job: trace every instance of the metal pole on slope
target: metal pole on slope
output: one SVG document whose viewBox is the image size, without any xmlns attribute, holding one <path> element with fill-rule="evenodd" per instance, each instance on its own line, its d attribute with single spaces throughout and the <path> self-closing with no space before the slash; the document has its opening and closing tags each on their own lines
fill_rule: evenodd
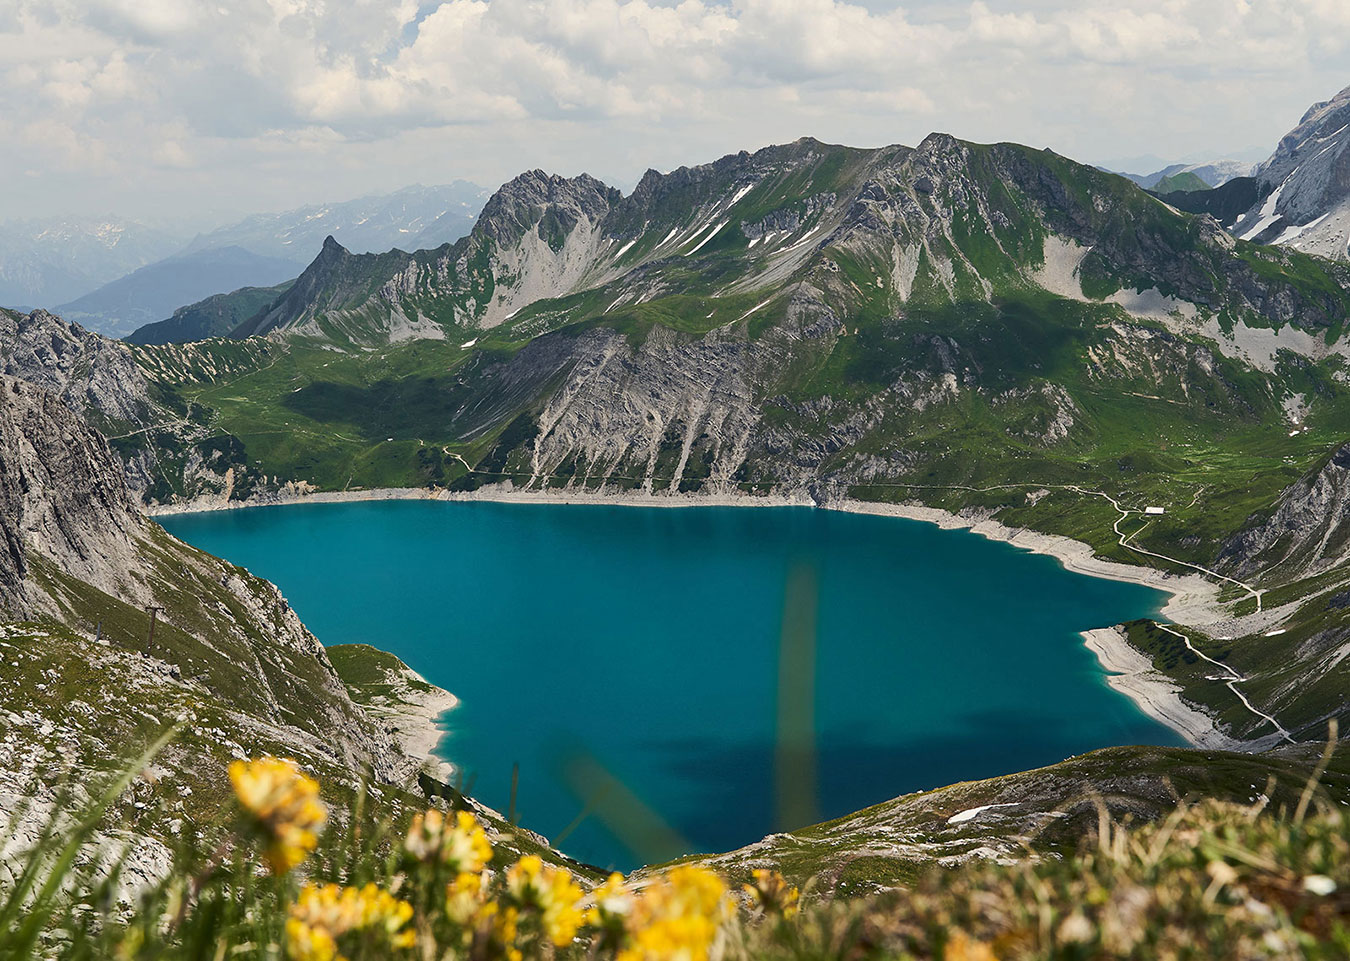
<svg viewBox="0 0 1350 961">
<path fill-rule="evenodd" d="M 156 606 L 147 606 L 146 610 L 150 617 L 147 646 L 148 646 L 148 653 L 153 653 L 154 647 L 154 637 L 158 614 L 164 608 Z"/>
</svg>

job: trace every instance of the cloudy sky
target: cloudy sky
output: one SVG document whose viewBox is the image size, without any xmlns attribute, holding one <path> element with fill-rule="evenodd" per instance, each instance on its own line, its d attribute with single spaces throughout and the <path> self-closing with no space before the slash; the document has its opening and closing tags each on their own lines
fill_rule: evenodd
<svg viewBox="0 0 1350 961">
<path fill-rule="evenodd" d="M 980 141 L 1014 139 L 1101 164 L 1146 155 L 1175 158 L 1267 152 L 1309 105 L 1350 85 L 1350 2 L 1334 0 L 689 0 L 0 0 L 0 218 L 90 212 L 140 217 L 219 218 L 462 178 L 493 186 L 526 168 L 595 175 L 626 188 L 649 166 L 665 169 L 804 135 L 853 144 L 914 143 L 935 128 Z"/>
</svg>

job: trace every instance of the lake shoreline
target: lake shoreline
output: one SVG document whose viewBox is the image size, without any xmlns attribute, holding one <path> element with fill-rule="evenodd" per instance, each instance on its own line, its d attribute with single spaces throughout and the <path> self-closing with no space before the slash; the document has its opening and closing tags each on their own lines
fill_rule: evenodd
<svg viewBox="0 0 1350 961">
<path fill-rule="evenodd" d="M 1054 557 L 1070 572 L 1145 586 L 1166 593 L 1169 598 L 1160 615 L 1173 622 L 1198 627 L 1227 617 L 1219 601 L 1220 587 L 1198 575 L 1180 575 L 1099 558 L 1088 544 L 1063 536 L 1007 526 L 985 514 L 974 512 L 958 514 L 916 503 L 902 504 L 871 502 L 845 498 L 819 502 L 807 496 L 604 493 L 565 491 L 529 492 L 495 486 L 467 492 L 406 488 L 276 495 L 240 502 L 206 498 L 149 510 L 150 517 L 258 507 L 396 500 L 653 507 L 804 507 L 901 518 L 933 524 L 945 530 L 964 530 L 1032 552 Z M 1107 673 L 1107 684 L 1130 698 L 1144 714 L 1171 728 L 1196 747 L 1229 750 L 1256 750 L 1263 742 L 1238 740 L 1221 731 L 1208 713 L 1183 701 L 1174 682 L 1155 669 L 1147 656 L 1129 644 L 1119 631 L 1109 627 L 1083 632 L 1084 641 Z"/>
<path fill-rule="evenodd" d="M 1195 747 L 1231 751 L 1253 750 L 1259 742 L 1247 742 L 1236 739 L 1222 731 L 1211 716 L 1185 702 L 1175 681 L 1155 669 L 1151 660 L 1128 641 L 1119 629 L 1112 627 L 1082 632 L 1085 644 L 1091 650 L 1108 673 L 1107 682 L 1112 688 L 1130 698 L 1142 712 L 1160 721 L 1178 733 Z"/>
</svg>

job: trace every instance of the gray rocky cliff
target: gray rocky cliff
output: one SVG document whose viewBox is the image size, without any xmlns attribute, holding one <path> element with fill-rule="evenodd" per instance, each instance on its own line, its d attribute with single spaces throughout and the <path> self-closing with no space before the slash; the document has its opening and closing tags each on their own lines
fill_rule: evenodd
<svg viewBox="0 0 1350 961">
<path fill-rule="evenodd" d="M 581 222 L 597 223 L 623 198 L 620 192 L 585 174 L 570 179 L 535 170 L 521 174 L 498 190 L 484 207 L 475 231 L 502 247 L 515 244 L 529 231 L 542 224 L 542 232 L 559 242 Z"/>
<path fill-rule="evenodd" d="M 209 377 L 224 373 L 229 361 L 218 362 L 209 350 L 190 345 L 149 348 L 129 346 L 39 309 L 27 314 L 0 309 L 0 373 L 23 380 L 47 390 L 112 441 L 128 485 L 142 504 L 168 503 L 182 496 L 191 497 L 229 494 L 231 488 L 268 489 L 243 458 L 242 446 L 201 419 L 193 420 L 191 408 L 162 384 L 172 378 L 174 365 L 195 364 Z"/>
<path fill-rule="evenodd" d="M 1286 580 L 1320 573 L 1341 564 L 1350 554 L 1350 443 L 1335 451 L 1323 465 L 1287 488 L 1279 498 L 1269 516 L 1257 519 L 1225 543 L 1218 561 L 1238 576 L 1245 577 L 1260 573 Z"/>
<path fill-rule="evenodd" d="M 1274 154 L 1258 169 L 1257 177 L 1261 200 L 1236 222 L 1232 230 L 1239 238 L 1265 243 L 1284 243 L 1306 252 L 1338 260 L 1350 260 L 1350 87 L 1329 101 L 1314 105 L 1291 132 L 1282 139 Z"/>
<path fill-rule="evenodd" d="M 103 424 L 142 427 L 151 422 L 154 412 L 147 379 L 128 347 L 40 309 L 25 315 L 0 309 L 0 373 L 32 382 L 57 395 L 64 404 Z"/>
<path fill-rule="evenodd" d="M 127 574 L 136 564 L 135 541 L 145 535 L 145 522 L 137 510 L 118 463 L 102 436 L 84 423 L 52 393 L 14 377 L 0 376 L 0 523 L 6 549 L 0 560 L 0 604 L 12 617 L 27 617 L 53 606 L 28 580 L 28 554 L 34 552 L 50 559 L 64 571 L 110 594 L 135 594 Z"/>
<path fill-rule="evenodd" d="M 109 621 L 103 639 L 162 662 L 255 721 L 270 725 L 275 737 L 313 754 L 330 756 L 352 770 L 369 765 L 379 777 L 407 775 L 409 762 L 351 700 L 323 650 L 274 586 L 218 559 L 181 544 L 143 516 L 108 443 L 53 394 L 26 381 L 0 375 L 0 620 L 51 618 L 92 637 L 96 621 Z M 142 646 L 144 607 L 159 606 L 160 631 L 153 649 Z"/>
</svg>

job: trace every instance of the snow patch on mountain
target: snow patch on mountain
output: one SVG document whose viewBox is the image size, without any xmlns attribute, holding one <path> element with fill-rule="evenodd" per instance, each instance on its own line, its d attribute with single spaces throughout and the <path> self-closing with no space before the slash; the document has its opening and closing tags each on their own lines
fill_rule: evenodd
<svg viewBox="0 0 1350 961">
<path fill-rule="evenodd" d="M 1233 229 L 1236 236 L 1251 240 L 1272 240 L 1303 251 L 1335 259 L 1350 260 L 1350 87 L 1329 101 L 1312 106 L 1298 126 L 1282 139 L 1273 156 L 1258 168 L 1256 175 L 1265 200 L 1238 219 Z"/>
</svg>

